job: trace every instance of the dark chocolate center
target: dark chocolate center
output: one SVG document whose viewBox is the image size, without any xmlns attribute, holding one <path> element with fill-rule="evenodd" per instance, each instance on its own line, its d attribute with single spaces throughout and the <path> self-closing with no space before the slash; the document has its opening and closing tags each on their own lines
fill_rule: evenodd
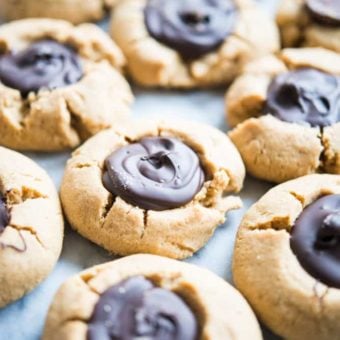
<svg viewBox="0 0 340 340">
<path fill-rule="evenodd" d="M 306 0 L 306 7 L 312 19 L 317 23 L 326 26 L 340 27 L 340 0 Z"/>
<path fill-rule="evenodd" d="M 64 45 L 52 40 L 42 40 L 31 44 L 26 50 L 4 54 L 0 58 L 0 81 L 7 86 L 19 90 L 23 96 L 27 96 L 31 92 L 37 92 L 41 89 L 47 89 L 51 90 L 57 88 L 64 87 L 75 83 L 79 81 L 83 75 L 82 69 L 79 57 L 71 47 Z"/>
<path fill-rule="evenodd" d="M 187 60 L 196 59 L 203 55 L 216 50 L 233 31 L 236 23 L 237 15 L 237 10 L 233 0 L 148 0 L 145 10 L 145 23 L 150 35 L 160 42 L 179 52 L 183 58 Z"/>
<path fill-rule="evenodd" d="M 199 158 L 193 150 L 183 143 L 175 138 L 155 137 L 144 138 L 139 142 L 121 148 L 112 153 L 105 161 L 106 169 L 103 178 L 103 182 L 108 191 L 130 203 L 144 209 L 160 211 L 180 207 L 191 201 L 194 197 L 201 189 L 205 179 L 204 172 L 200 164 Z"/>
<path fill-rule="evenodd" d="M 0 194 L 0 234 L 2 233 L 6 226 L 8 226 L 10 218 L 9 212 L 5 202 L 5 199 Z"/>
<path fill-rule="evenodd" d="M 292 230 L 290 245 L 294 253 L 297 257 L 302 266 L 308 273 L 321 282 L 331 287 L 340 288 L 340 195 L 328 195 L 317 200 L 305 208 L 297 220 Z"/>
<path fill-rule="evenodd" d="M 340 78 L 315 69 L 305 68 L 278 75 L 271 83 L 268 89 L 267 97 L 267 101 L 264 113 L 269 113 L 278 118 L 284 121 L 296 123 L 306 123 L 312 126 L 318 126 L 322 127 L 331 125 L 339 121 L 340 117 Z"/>
<path fill-rule="evenodd" d="M 135 276 L 124 281 L 106 290 L 100 297 L 88 325 L 87 340 L 135 340 L 139 339 L 152 340 L 193 340 L 197 339 L 198 329 L 196 318 L 188 306 L 179 296 L 168 290 L 156 287 L 148 280 L 140 276 Z"/>
</svg>

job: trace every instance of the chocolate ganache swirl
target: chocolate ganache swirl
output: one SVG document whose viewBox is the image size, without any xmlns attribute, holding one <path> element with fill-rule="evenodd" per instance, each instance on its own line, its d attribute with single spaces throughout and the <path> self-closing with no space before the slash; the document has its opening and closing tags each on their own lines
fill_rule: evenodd
<svg viewBox="0 0 340 340">
<path fill-rule="evenodd" d="M 41 89 L 47 89 L 51 90 L 57 88 L 64 87 L 76 83 L 83 75 L 83 73 L 79 57 L 71 47 L 64 45 L 52 40 L 42 40 L 32 44 L 23 51 L 7 53 L 0 56 L 0 81 L 7 86 L 19 90 L 23 96 L 27 96 L 31 92 L 37 92 Z"/>
<path fill-rule="evenodd" d="M 156 340 L 196 340 L 198 331 L 196 318 L 188 306 L 179 296 L 168 290 L 156 287 L 148 280 L 141 276 L 136 276 L 123 281 L 107 290 L 100 296 L 88 325 L 87 340 L 135 340 L 139 339 Z"/>
<path fill-rule="evenodd" d="M 340 288 L 340 195 L 327 195 L 317 200 L 305 208 L 297 220 L 292 230 L 290 245 L 302 266 L 308 273 L 321 282 L 331 287 Z"/>
<path fill-rule="evenodd" d="M 340 0 L 306 0 L 306 7 L 312 19 L 317 23 L 325 26 L 340 27 Z"/>
<path fill-rule="evenodd" d="M 136 143 L 128 145 L 117 150 L 108 157 L 105 162 L 106 166 L 106 170 L 103 177 L 103 182 L 106 188 L 115 196 L 119 196 L 127 202 L 144 209 L 160 211 L 180 207 L 191 201 L 200 190 L 202 188 L 205 178 L 204 172 L 200 164 L 199 158 L 193 150 L 183 143 L 175 138 L 155 137 L 147 137 Z"/>
<path fill-rule="evenodd" d="M 0 195 L 0 234 L 2 233 L 5 228 L 9 223 L 10 218 L 8 209 L 5 202 L 4 198 Z"/>
<path fill-rule="evenodd" d="M 237 10 L 233 0 L 148 0 L 145 10 L 145 21 L 148 32 L 154 38 L 160 42 L 178 51 L 184 60 L 196 59 L 207 53 L 215 50 L 224 42 L 225 38 L 233 32 L 237 17 Z"/>
<path fill-rule="evenodd" d="M 315 69 L 304 68 L 278 75 L 271 83 L 268 89 L 265 113 L 269 113 L 278 118 L 284 121 L 322 127 L 331 125 L 339 121 L 340 117 L 340 78 Z"/>
</svg>

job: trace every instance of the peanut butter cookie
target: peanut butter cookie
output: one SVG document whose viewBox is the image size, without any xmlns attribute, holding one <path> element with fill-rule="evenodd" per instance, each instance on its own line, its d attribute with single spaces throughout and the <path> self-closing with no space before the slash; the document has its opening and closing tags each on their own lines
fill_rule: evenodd
<svg viewBox="0 0 340 340">
<path fill-rule="evenodd" d="M 74 152 L 72 158 L 68 161 L 61 189 L 61 196 L 64 209 L 71 226 L 84 236 L 115 254 L 151 253 L 176 258 L 184 258 L 190 256 L 204 245 L 211 236 L 217 226 L 225 221 L 225 212 L 240 207 L 240 199 L 229 194 L 238 191 L 242 188 L 245 170 L 240 156 L 234 146 L 226 135 L 214 128 L 198 123 L 177 121 L 167 122 L 135 121 L 116 129 L 104 131 L 95 136 Z"/>
<path fill-rule="evenodd" d="M 0 147 L 0 288 L 0 308 L 20 298 L 39 284 L 50 272 L 57 261 L 62 248 L 63 234 L 63 219 L 57 191 L 46 173 L 32 161 L 19 153 Z"/>
<path fill-rule="evenodd" d="M 227 118 L 231 126 L 237 125 L 229 135 L 239 150 L 250 174 L 262 179 L 275 182 L 281 182 L 311 173 L 322 172 L 340 174 L 340 122 L 340 55 L 328 50 L 317 48 L 306 48 L 302 49 L 285 49 L 277 56 L 267 56 L 246 66 L 242 75 L 233 83 L 226 96 Z"/>
<path fill-rule="evenodd" d="M 242 65 L 248 60 L 279 50 L 279 36 L 276 26 L 270 17 L 261 11 L 253 0 L 201 0 L 197 1 L 183 0 L 126 0 L 118 3 L 112 15 L 111 34 L 115 40 L 122 49 L 128 60 L 128 68 L 133 78 L 139 83 L 146 86 L 185 88 L 215 86 L 232 81 L 239 72 Z"/>
<path fill-rule="evenodd" d="M 3 20 L 14 20 L 26 18 L 46 18 L 61 19 L 69 21 L 75 24 L 83 23 L 83 22 L 100 20 L 105 14 L 107 9 L 111 7 L 112 4 L 119 0 L 52 0 L 0 0 L 0 15 Z"/>
<path fill-rule="evenodd" d="M 244 295 L 262 321 L 284 339 L 297 340 L 326 340 L 339 338 L 340 326 L 337 321 L 340 315 L 340 176 L 334 175 L 317 174 L 303 177 L 284 183 L 272 189 L 250 208 L 244 217 L 237 236 L 233 264 L 233 272 L 235 285 Z"/>
<path fill-rule="evenodd" d="M 66 340 L 131 339 L 194 340 L 198 339 L 217 340 L 233 339 L 238 340 L 262 340 L 261 332 L 256 319 L 244 298 L 226 282 L 207 270 L 191 265 L 153 255 L 135 255 L 91 268 L 67 280 L 58 291 L 49 311 L 42 340 Z"/>
<path fill-rule="evenodd" d="M 46 19 L 27 19 L 0 26 L 0 144 L 11 148 L 23 150 L 52 151 L 75 147 L 89 137 L 101 130 L 110 127 L 128 114 L 132 96 L 129 86 L 119 71 L 125 64 L 125 60 L 120 50 L 104 32 L 94 25 L 86 24 L 75 26 L 65 21 Z"/>
<path fill-rule="evenodd" d="M 284 47 L 304 46 L 317 47 L 323 47 L 340 53 L 340 2 L 337 0 L 281 0 L 277 18 L 277 22 L 281 32 Z"/>
</svg>

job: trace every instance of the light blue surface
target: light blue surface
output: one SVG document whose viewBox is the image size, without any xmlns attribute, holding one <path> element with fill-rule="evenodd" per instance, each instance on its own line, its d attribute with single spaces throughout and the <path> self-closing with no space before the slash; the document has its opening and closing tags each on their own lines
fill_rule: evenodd
<svg viewBox="0 0 340 340">
<path fill-rule="evenodd" d="M 48 307 L 57 289 L 65 279 L 87 267 L 114 259 L 109 254 L 80 236 L 66 226 L 64 246 L 61 258 L 51 275 L 36 289 L 25 297 L 0 311 L 0 340 L 36 340 L 40 337 Z M 201 91 L 179 92 L 147 91 L 135 88 L 134 92 L 137 98 L 133 110 L 134 117 L 147 118 L 168 118 L 189 119 L 207 123 L 219 128 L 224 131 L 228 131 L 224 119 L 224 91 Z M 246 209 L 269 189 L 270 185 L 248 177 L 241 195 L 245 207 L 239 211 L 230 213 L 226 223 L 218 229 L 206 246 L 188 261 L 205 267 L 231 282 L 231 260 L 236 230 Z M 50 174 L 59 189 L 65 164 L 70 153 L 63 153 L 52 155 L 31 153 L 27 155 L 40 164 Z M 276 1 L 272 0 L 266 1 L 258 1 L 274 8 Z M 265 340 L 278 339 L 266 333 Z"/>
</svg>

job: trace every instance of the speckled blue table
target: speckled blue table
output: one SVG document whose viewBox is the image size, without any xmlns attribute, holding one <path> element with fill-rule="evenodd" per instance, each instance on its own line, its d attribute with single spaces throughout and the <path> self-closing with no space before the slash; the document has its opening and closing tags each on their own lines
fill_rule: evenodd
<svg viewBox="0 0 340 340">
<path fill-rule="evenodd" d="M 87 267 L 105 262 L 114 258 L 102 249 L 83 238 L 66 226 L 64 244 L 62 255 L 52 274 L 38 287 L 25 297 L 0 311 L 0 340 L 36 340 L 40 337 L 47 311 L 54 294 L 62 282 L 69 277 Z M 133 110 L 134 117 L 153 118 L 163 117 L 195 120 L 208 123 L 225 131 L 229 130 L 224 121 L 224 91 L 208 91 L 174 92 L 150 91 L 134 88 L 136 100 Z M 244 205 L 243 209 L 229 214 L 226 223 L 216 230 L 214 235 L 204 248 L 187 261 L 207 268 L 214 272 L 228 281 L 232 283 L 231 264 L 235 236 L 240 220 L 247 208 L 266 192 L 271 185 L 248 177 L 241 195 Z M 67 152 L 57 154 L 46 154 L 26 153 L 29 157 L 38 162 L 50 175 L 59 189 L 66 161 L 71 154 Z M 272 11 L 275 9 L 276 0 L 263 0 L 258 2 Z M 279 339 L 264 330 L 266 340 Z"/>
</svg>

